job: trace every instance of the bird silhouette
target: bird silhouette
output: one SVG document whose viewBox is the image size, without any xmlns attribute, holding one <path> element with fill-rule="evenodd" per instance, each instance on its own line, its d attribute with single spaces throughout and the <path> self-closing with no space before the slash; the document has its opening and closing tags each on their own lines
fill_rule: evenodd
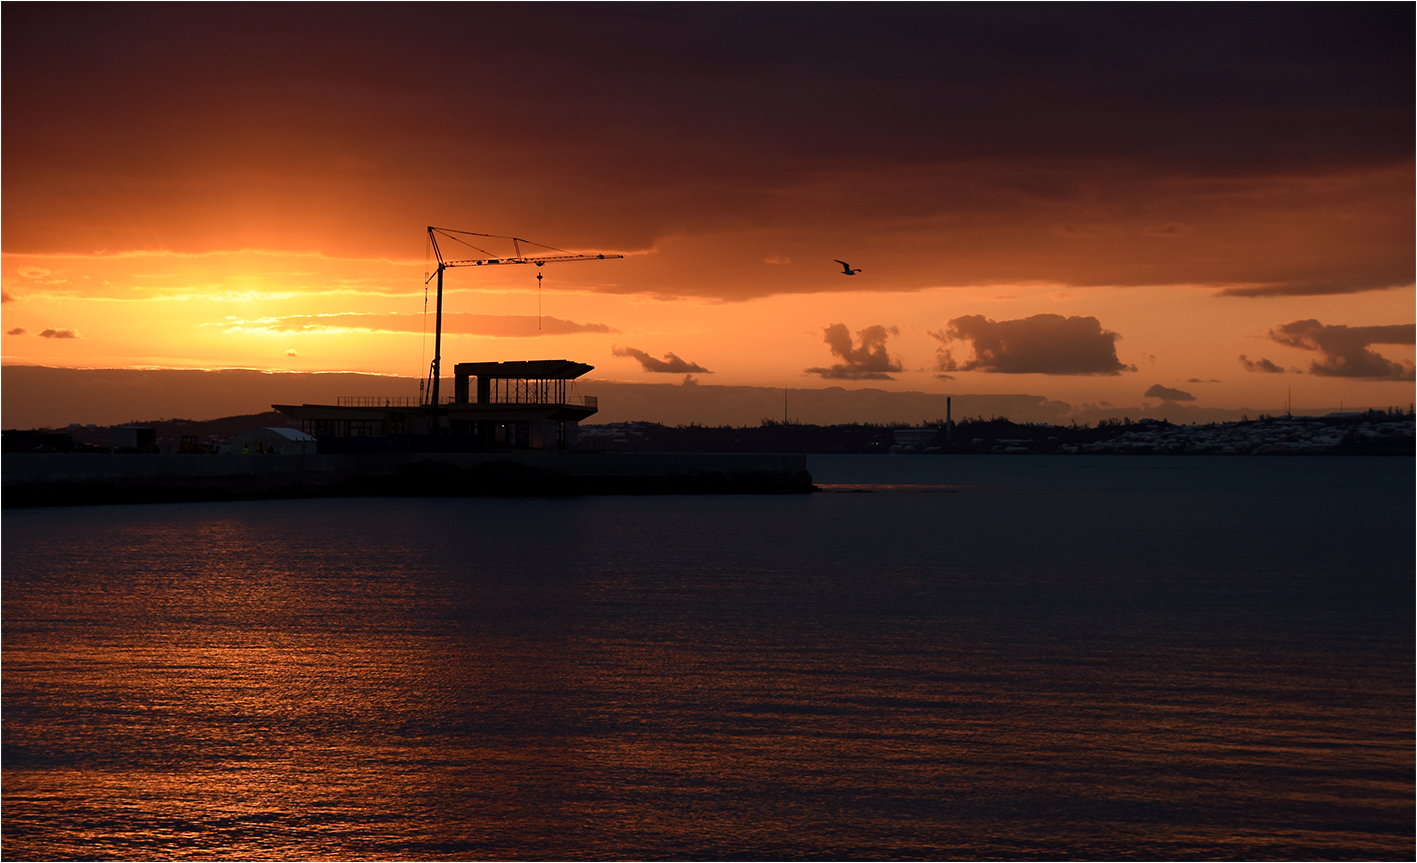
<svg viewBox="0 0 1417 863">
<path fill-rule="evenodd" d="M 844 274 L 850 276 L 863 271 L 860 269 L 853 269 L 846 262 L 834 259 L 836 263 L 838 263 L 842 265 L 844 269 Z"/>
</svg>

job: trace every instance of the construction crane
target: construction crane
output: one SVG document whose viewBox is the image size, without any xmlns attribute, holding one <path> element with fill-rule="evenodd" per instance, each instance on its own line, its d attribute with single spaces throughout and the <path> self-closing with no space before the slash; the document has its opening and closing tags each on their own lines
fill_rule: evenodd
<svg viewBox="0 0 1417 863">
<path fill-rule="evenodd" d="M 435 354 L 429 371 L 430 383 L 425 389 L 426 399 L 424 403 L 436 410 L 439 400 L 444 271 L 451 267 L 532 264 L 539 268 L 548 263 L 616 259 L 624 257 L 618 254 L 565 254 L 527 256 L 522 253 L 523 244 L 561 252 L 566 251 L 519 238 L 455 230 L 430 226 L 427 229 L 432 252 L 437 262 L 436 270 L 425 277 L 425 285 L 436 277 L 437 287 L 435 338 Z M 438 243 L 439 236 L 470 248 L 487 257 L 445 261 Z M 474 245 L 463 237 L 477 237 L 512 241 L 514 253 L 511 257 L 498 257 Z M 542 276 L 538 271 L 538 286 Z"/>
</svg>

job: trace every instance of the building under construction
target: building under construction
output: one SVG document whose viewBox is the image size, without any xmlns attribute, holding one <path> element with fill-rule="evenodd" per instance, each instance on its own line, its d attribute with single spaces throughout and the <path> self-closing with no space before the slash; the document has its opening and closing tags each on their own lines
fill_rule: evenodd
<svg viewBox="0 0 1417 863">
<path fill-rule="evenodd" d="M 578 423 L 597 412 L 596 398 L 575 393 L 574 381 L 594 368 L 590 365 L 564 360 L 463 363 L 454 366 L 455 395 L 449 400 L 440 397 L 444 286 L 445 271 L 455 267 L 478 266 L 535 265 L 539 292 L 544 264 L 621 258 L 616 254 L 577 254 L 547 246 L 542 248 L 564 254 L 524 255 L 522 245 L 542 246 L 520 238 L 428 227 L 429 248 L 437 264 L 426 277 L 424 285 L 436 278 L 436 310 L 433 359 L 420 398 L 341 397 L 336 405 L 272 405 L 277 410 L 301 422 L 303 431 L 317 439 L 320 453 L 393 451 L 476 452 L 523 450 L 565 450 L 575 448 Z M 511 241 L 513 254 L 499 257 L 474 244 L 484 238 Z M 479 253 L 481 257 L 445 259 L 438 238 Z"/>
<path fill-rule="evenodd" d="M 460 363 L 454 366 L 454 396 L 446 401 L 367 397 L 340 398 L 337 405 L 272 405 L 276 410 L 300 422 L 302 430 L 318 440 L 321 453 L 392 451 L 484 452 L 522 450 L 562 450 L 575 449 L 578 423 L 597 412 L 596 397 L 578 394 L 574 381 L 594 368 L 587 364 L 561 359 L 505 362 Z"/>
</svg>

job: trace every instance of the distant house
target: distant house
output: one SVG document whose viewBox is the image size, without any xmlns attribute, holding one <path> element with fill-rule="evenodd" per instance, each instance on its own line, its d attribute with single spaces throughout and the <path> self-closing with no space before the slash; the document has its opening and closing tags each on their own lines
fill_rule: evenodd
<svg viewBox="0 0 1417 863">
<path fill-rule="evenodd" d="M 115 451 L 157 452 L 157 432 L 155 427 L 123 426 L 116 426 L 110 429 L 110 446 Z"/>
<path fill-rule="evenodd" d="M 276 427 L 264 427 L 251 430 L 234 436 L 226 452 L 233 453 L 300 455 L 312 455 L 317 453 L 317 442 L 315 438 L 296 429 Z"/>
<path fill-rule="evenodd" d="M 321 453 L 384 451 L 491 451 L 575 449 L 579 423 L 597 412 L 597 399 L 575 393 L 573 381 L 593 369 L 591 365 L 560 359 L 527 361 L 462 363 L 454 366 L 455 396 L 439 405 L 423 404 L 406 397 L 341 397 L 336 405 L 272 405 L 276 410 L 301 422 L 302 428 L 319 440 Z"/>
<path fill-rule="evenodd" d="M 936 427 L 925 427 L 923 428 L 901 428 L 893 430 L 893 441 L 892 452 L 898 452 L 907 451 L 911 452 L 923 450 L 940 433 Z"/>
</svg>

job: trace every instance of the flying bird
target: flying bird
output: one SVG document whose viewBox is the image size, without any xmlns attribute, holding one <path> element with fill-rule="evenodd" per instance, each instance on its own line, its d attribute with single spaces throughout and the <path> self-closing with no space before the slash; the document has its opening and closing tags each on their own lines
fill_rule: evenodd
<svg viewBox="0 0 1417 863">
<path fill-rule="evenodd" d="M 843 266 L 845 275 L 851 276 L 862 271 L 861 269 L 854 269 L 850 267 L 850 265 L 843 261 L 835 260 L 835 262 L 840 264 Z"/>
</svg>

